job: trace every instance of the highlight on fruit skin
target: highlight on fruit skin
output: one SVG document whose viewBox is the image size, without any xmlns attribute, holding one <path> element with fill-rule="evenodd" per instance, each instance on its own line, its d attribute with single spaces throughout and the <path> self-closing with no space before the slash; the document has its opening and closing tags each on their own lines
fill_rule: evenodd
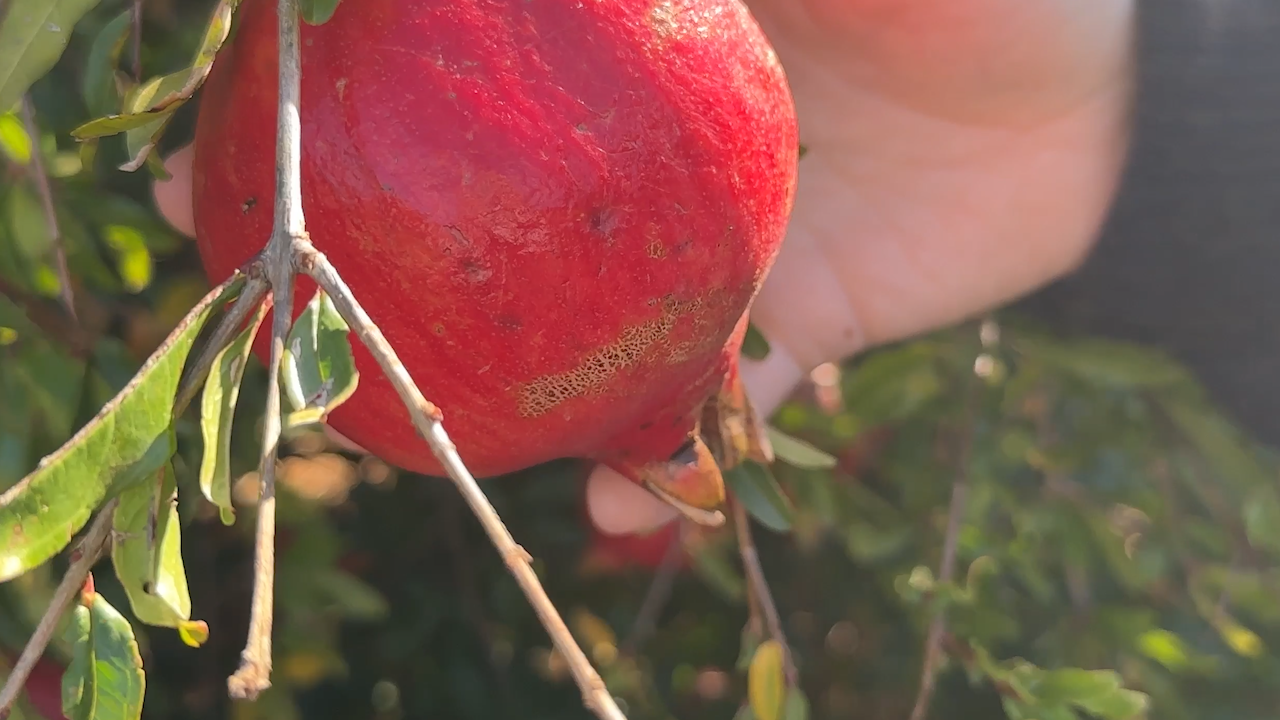
<svg viewBox="0 0 1280 720">
<path fill-rule="evenodd" d="M 474 475 L 500 475 L 561 457 L 589 458 L 615 468 L 700 522 L 716 522 L 725 491 L 720 471 L 744 454 L 769 455 L 742 425 L 750 414 L 732 391 L 747 312 L 781 245 L 795 192 L 798 133 L 792 97 L 777 57 L 741 0 L 539 0 L 368 0 L 342 3 L 327 24 L 302 26 L 302 192 L 310 237 L 339 270 L 428 398 L 442 408 L 450 435 Z M 235 31 L 204 85 L 193 152 L 194 217 L 198 249 L 210 280 L 221 280 L 255 254 L 271 231 L 277 82 L 275 0 L 243 0 Z M 360 387 L 328 420 L 338 432 L 391 463 L 426 475 L 443 473 L 367 349 L 354 344 Z M 315 289 L 310 280 L 299 278 L 295 314 Z M 254 353 L 266 357 L 267 333 L 259 334 Z"/>
</svg>

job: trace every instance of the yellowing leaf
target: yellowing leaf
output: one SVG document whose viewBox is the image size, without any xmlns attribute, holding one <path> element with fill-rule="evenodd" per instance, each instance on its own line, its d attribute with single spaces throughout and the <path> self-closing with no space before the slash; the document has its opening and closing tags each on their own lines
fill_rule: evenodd
<svg viewBox="0 0 1280 720">
<path fill-rule="evenodd" d="M 783 648 L 776 640 L 770 639 L 762 643 L 756 651 L 748 669 L 748 695 L 751 709 L 758 720 L 780 720 L 786 693 L 786 685 L 783 673 Z"/>
<path fill-rule="evenodd" d="M 25 128 L 14 112 L 10 112 L 0 115 L 0 149 L 9 159 L 18 164 L 25 165 L 30 162 L 32 153 L 32 142 Z"/>
</svg>

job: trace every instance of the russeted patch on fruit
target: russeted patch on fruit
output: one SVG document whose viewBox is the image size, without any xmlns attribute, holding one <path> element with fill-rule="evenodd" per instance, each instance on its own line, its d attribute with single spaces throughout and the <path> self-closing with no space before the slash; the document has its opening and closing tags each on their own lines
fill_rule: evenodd
<svg viewBox="0 0 1280 720">
<path fill-rule="evenodd" d="M 791 96 L 775 53 L 740 0 L 346 0 L 327 24 L 302 27 L 302 190 L 308 230 L 390 341 L 427 397 L 440 406 L 462 457 L 477 476 L 494 476 L 560 457 L 589 457 L 694 508 L 713 507 L 723 499 L 723 487 L 698 430 L 708 400 L 733 391 L 746 311 L 780 247 L 794 192 L 799 137 Z M 221 281 L 261 249 L 272 229 L 277 88 L 276 1 L 244 0 L 233 39 L 216 61 L 201 100 L 195 147 L 195 217 L 199 249 L 210 279 Z M 393 464 L 427 474 L 443 473 L 368 351 L 354 348 L 361 386 L 328 420 L 335 429 Z M 315 289 L 300 278 L 295 313 Z M 266 331 L 255 346 L 266 357 Z"/>
</svg>

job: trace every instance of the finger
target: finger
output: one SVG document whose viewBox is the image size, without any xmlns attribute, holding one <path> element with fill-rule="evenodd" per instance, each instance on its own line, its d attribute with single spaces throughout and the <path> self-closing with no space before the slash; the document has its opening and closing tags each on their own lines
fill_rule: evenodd
<svg viewBox="0 0 1280 720">
<path fill-rule="evenodd" d="M 587 509 L 589 519 L 596 528 L 607 535 L 637 534 L 650 532 L 678 518 L 678 511 L 605 465 L 597 465 L 589 476 L 586 489 Z"/>
<path fill-rule="evenodd" d="M 1135 0 L 747 0 L 792 75 L 805 84 L 808 66 L 815 62 L 828 66 L 842 62 L 859 86 L 927 114 L 974 122 L 1033 122 L 1073 106 L 1127 68 Z"/>
<path fill-rule="evenodd" d="M 192 165 L 194 150 L 192 145 L 187 145 L 164 159 L 164 167 L 171 176 L 169 180 L 155 180 L 152 187 L 153 200 L 160 215 L 177 231 L 189 237 L 195 237 L 195 227 L 193 214 Z"/>
</svg>

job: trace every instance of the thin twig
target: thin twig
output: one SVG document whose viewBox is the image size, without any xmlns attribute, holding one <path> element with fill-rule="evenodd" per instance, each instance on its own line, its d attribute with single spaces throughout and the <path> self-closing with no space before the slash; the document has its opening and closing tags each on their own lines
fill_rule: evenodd
<svg viewBox="0 0 1280 720">
<path fill-rule="evenodd" d="M 176 396 L 173 417 L 181 416 L 201 388 L 217 354 L 229 344 L 244 322 L 259 306 L 269 289 L 269 282 L 254 270 L 252 263 L 248 269 L 245 285 L 212 334 L 208 342 L 194 362 L 188 365 Z"/>
<path fill-rule="evenodd" d="M 363 344 L 368 347 L 408 409 L 414 423 L 482 525 L 542 621 L 558 650 L 567 660 L 588 708 L 604 720 L 625 720 L 609 692 L 547 596 L 531 566 L 529 555 L 516 543 L 459 456 L 442 425 L 440 410 L 424 398 L 389 344 L 328 260 L 312 246 L 306 233 L 301 197 L 301 165 L 299 21 L 298 0 L 278 0 L 279 60 L 279 87 L 275 221 L 272 236 L 261 256 L 261 264 L 251 268 L 251 277 L 265 271 L 274 295 L 274 326 L 264 439 L 261 500 L 259 506 L 253 611 L 249 636 L 239 669 L 227 683 L 232 697 L 250 697 L 269 686 L 271 614 L 273 575 L 273 470 L 279 431 L 278 364 L 292 311 L 291 286 L 293 275 L 300 269 L 315 279 Z"/>
<path fill-rule="evenodd" d="M 142 0 L 133 0 L 133 4 L 131 17 L 132 21 L 132 72 L 135 82 L 141 83 L 142 77 L 141 54 L 142 42 Z"/>
<path fill-rule="evenodd" d="M 685 547 L 681 541 L 688 528 L 687 522 L 680 518 L 677 537 L 671 542 L 659 564 L 630 631 L 620 649 L 620 655 L 630 655 L 635 654 L 652 633 L 657 623 L 657 617 L 669 599 L 685 553 Z"/>
<path fill-rule="evenodd" d="M 981 390 L 981 381 L 975 378 L 970 381 L 971 388 L 968 394 L 961 434 L 960 449 L 956 461 L 956 475 L 953 482 L 938 578 L 938 583 L 948 583 L 954 578 L 958 543 L 958 537 L 965 511 L 969 483 L 968 472 L 974 442 L 973 429 L 977 403 Z M 946 629 L 945 612 L 939 612 L 930 623 L 926 638 L 920 686 L 910 720 L 925 720 L 936 686 L 937 671 L 942 658 L 942 644 Z"/>
<path fill-rule="evenodd" d="M 300 261 L 301 269 L 312 277 L 333 301 L 336 308 L 352 330 L 373 355 L 409 410 L 415 427 L 425 440 L 478 519 L 543 623 L 557 649 L 566 660 L 583 696 L 585 705 L 603 720 L 625 720 L 602 680 L 578 645 L 533 571 L 529 554 L 517 544 L 463 462 L 443 426 L 441 410 L 424 398 L 391 346 L 355 298 L 352 292 L 323 254 L 312 249 Z"/>
<path fill-rule="evenodd" d="M 68 268 L 65 247 L 59 225 L 50 182 L 44 163 L 43 156 L 40 146 L 40 132 L 35 118 L 34 105 L 29 96 L 24 96 L 21 103 L 21 111 L 24 125 L 32 143 L 31 160 L 35 183 L 41 202 L 47 227 L 54 250 L 55 266 L 61 288 L 61 299 L 72 320 L 79 324 L 74 303 L 74 293 Z"/>
<path fill-rule="evenodd" d="M 64 575 L 34 632 L 16 662 L 0 694 L 0 720 L 7 718 L 14 703 L 23 689 L 28 678 L 46 649 L 64 612 L 83 587 L 91 570 L 101 557 L 110 541 L 114 512 L 119 500 L 113 499 L 100 511 L 73 555 L 78 554 Z"/>
<path fill-rule="evenodd" d="M 753 615 L 758 611 L 763 617 L 764 624 L 770 635 L 782 647 L 784 675 L 789 687 L 797 687 L 799 679 L 792 652 L 783 629 L 781 619 L 764 573 L 750 528 L 750 520 L 745 507 L 735 499 L 731 499 L 732 508 L 739 551 L 749 586 L 749 596 L 754 598 Z"/>
<path fill-rule="evenodd" d="M 275 563 L 275 474 L 281 428 L 279 378 L 285 343 L 291 324 L 293 309 L 293 282 L 297 267 L 295 259 L 302 248 L 308 246 L 301 200 L 301 162 L 299 12 L 297 0 L 278 0 L 279 64 L 279 105 L 278 109 L 276 185 L 273 233 L 262 255 L 262 262 L 273 296 L 273 323 L 263 426 L 263 439 L 260 469 L 260 486 L 255 539 L 254 584 L 249 632 L 239 668 L 228 680 L 228 692 L 235 699 L 253 699 L 270 687 Z"/>
</svg>

